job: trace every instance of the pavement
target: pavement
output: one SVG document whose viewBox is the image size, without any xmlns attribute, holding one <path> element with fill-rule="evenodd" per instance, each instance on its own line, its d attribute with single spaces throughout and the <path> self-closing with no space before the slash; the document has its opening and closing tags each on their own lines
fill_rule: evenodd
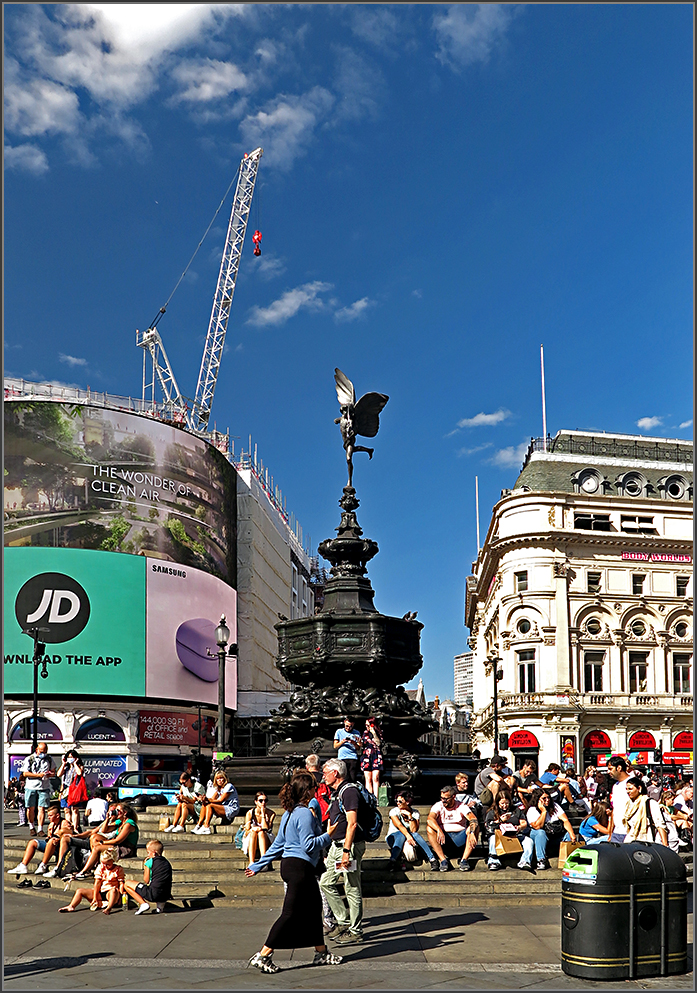
<svg viewBox="0 0 697 993">
<path fill-rule="evenodd" d="M 245 967 L 250 956 L 260 948 L 280 909 L 213 907 L 134 916 L 134 911 L 117 910 L 110 916 L 89 912 L 87 902 L 74 914 L 57 914 L 63 892 L 52 889 L 48 900 L 24 890 L 6 890 L 4 906 L 4 990 L 257 989 L 419 989 L 423 990 L 548 989 L 694 989 L 693 974 L 628 981 L 594 983 L 565 975 L 560 968 L 560 912 L 558 907 L 509 907 L 480 904 L 468 910 L 430 906 L 418 911 L 390 909 L 372 913 L 365 921 L 365 943 L 335 950 L 346 957 L 339 967 L 311 968 L 312 949 L 277 951 L 273 960 L 283 969 L 278 975 L 266 975 Z M 692 918 L 690 914 L 689 937 L 692 941 Z"/>
</svg>

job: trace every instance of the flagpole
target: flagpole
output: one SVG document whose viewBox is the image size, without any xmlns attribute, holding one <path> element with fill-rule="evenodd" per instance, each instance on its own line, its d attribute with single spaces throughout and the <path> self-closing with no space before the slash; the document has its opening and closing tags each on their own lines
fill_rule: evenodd
<svg viewBox="0 0 697 993">
<path fill-rule="evenodd" d="M 541 372 L 542 411 L 543 429 L 543 451 L 547 452 L 547 434 L 546 411 L 545 389 L 544 356 L 543 346 L 541 343 L 540 350 Z"/>
</svg>

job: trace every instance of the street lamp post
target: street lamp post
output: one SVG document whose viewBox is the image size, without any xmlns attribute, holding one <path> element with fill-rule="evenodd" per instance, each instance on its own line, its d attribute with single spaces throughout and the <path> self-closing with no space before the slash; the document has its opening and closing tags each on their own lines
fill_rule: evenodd
<svg viewBox="0 0 697 993">
<path fill-rule="evenodd" d="M 498 683 L 503 677 L 503 670 L 498 668 L 501 658 L 495 655 L 492 655 L 487 658 L 487 663 L 494 675 L 493 700 L 494 738 L 494 754 L 498 754 L 499 748 L 498 721 Z"/>
<path fill-rule="evenodd" d="M 44 643 L 39 640 L 40 634 L 44 633 L 45 629 L 36 627 L 30 629 L 24 630 L 24 633 L 33 639 L 34 643 L 33 660 L 33 714 L 32 747 L 33 752 L 36 752 L 38 741 L 38 674 L 39 666 L 42 666 L 41 674 L 42 678 L 48 678 L 47 661 L 44 655 L 46 646 Z"/>
<path fill-rule="evenodd" d="M 228 646 L 230 631 L 226 624 L 226 619 L 223 613 L 216 629 L 216 643 L 218 647 L 217 657 L 219 666 L 218 679 L 218 715 L 217 738 L 217 753 L 225 752 L 225 670 L 226 656 L 237 656 L 238 646 L 234 643 Z M 213 654 L 208 650 L 208 654 L 214 658 Z"/>
</svg>

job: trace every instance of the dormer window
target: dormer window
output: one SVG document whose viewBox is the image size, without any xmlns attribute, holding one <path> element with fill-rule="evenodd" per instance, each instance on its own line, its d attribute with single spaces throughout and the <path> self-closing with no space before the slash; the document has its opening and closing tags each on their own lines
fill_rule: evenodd
<svg viewBox="0 0 697 993">
<path fill-rule="evenodd" d="M 579 492 L 590 494 L 601 493 L 603 480 L 599 472 L 593 469 L 584 469 L 572 480 L 575 484 Z"/>
<path fill-rule="evenodd" d="M 617 485 L 623 495 L 634 498 L 646 495 L 647 487 L 647 482 L 643 475 L 637 472 L 628 472 L 617 478 Z"/>
</svg>

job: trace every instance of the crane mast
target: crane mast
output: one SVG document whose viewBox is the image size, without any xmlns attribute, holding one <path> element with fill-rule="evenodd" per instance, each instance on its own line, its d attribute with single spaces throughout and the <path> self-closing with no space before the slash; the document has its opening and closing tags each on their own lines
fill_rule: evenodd
<svg viewBox="0 0 697 993">
<path fill-rule="evenodd" d="M 207 431 L 236 282 L 260 159 L 264 150 L 258 148 L 242 159 L 216 288 L 192 412 L 192 427 L 199 431 Z"/>
<path fill-rule="evenodd" d="M 162 307 L 153 325 L 143 332 L 136 331 L 136 344 L 144 349 L 143 360 L 143 402 L 145 405 L 147 389 L 151 390 L 152 409 L 155 410 L 155 382 L 159 384 L 164 400 L 164 409 L 171 420 L 184 424 L 194 432 L 207 432 L 211 409 L 237 277 L 259 164 L 264 149 L 258 148 L 244 156 L 240 164 L 239 172 L 203 355 L 195 398 L 191 409 L 179 388 L 156 325 L 167 309 Z M 153 371 L 152 382 L 146 385 L 146 355 L 150 356 Z"/>
</svg>

